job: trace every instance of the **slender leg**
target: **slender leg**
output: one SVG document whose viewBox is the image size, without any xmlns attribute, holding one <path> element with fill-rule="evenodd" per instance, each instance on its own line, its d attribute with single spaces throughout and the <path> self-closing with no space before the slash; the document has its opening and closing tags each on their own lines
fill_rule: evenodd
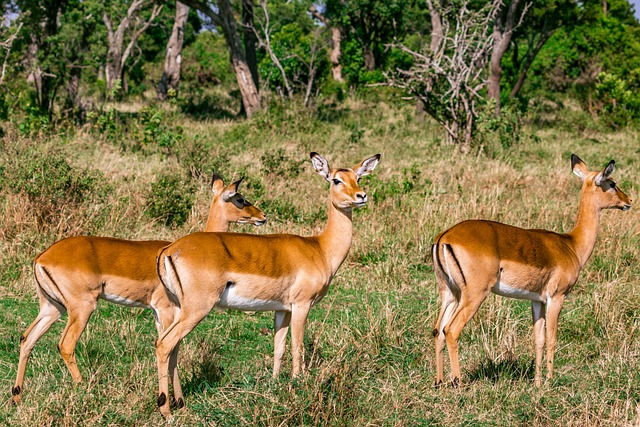
<svg viewBox="0 0 640 427">
<path fill-rule="evenodd" d="M 531 301 L 534 330 L 534 340 L 536 356 L 535 369 L 535 377 L 534 382 L 536 386 L 540 386 L 542 377 L 542 361 L 545 342 L 545 327 L 546 319 L 545 312 L 546 306 L 543 302 Z"/>
<path fill-rule="evenodd" d="M 546 339 L 547 343 L 547 378 L 550 379 L 553 377 L 553 369 L 554 357 L 557 341 L 558 320 L 565 298 L 563 294 L 549 301 L 547 311 L 547 335 Z"/>
<path fill-rule="evenodd" d="M 276 311 L 274 317 L 274 354 L 273 377 L 275 378 L 279 373 L 283 356 L 286 348 L 286 339 L 291 319 L 291 312 L 283 311 Z"/>
<path fill-rule="evenodd" d="M 169 399 L 169 386 L 168 382 L 170 374 L 169 372 L 170 359 L 174 350 L 177 359 L 177 349 L 181 340 L 207 315 L 211 308 L 195 313 L 188 314 L 183 310 L 180 314 L 180 318 L 168 328 L 158 340 L 156 348 L 159 382 L 159 390 L 157 403 L 161 413 L 165 418 L 171 415 Z"/>
<path fill-rule="evenodd" d="M 179 379 L 179 375 L 177 367 L 178 361 L 178 356 L 180 345 L 179 341 L 170 355 L 169 362 L 169 374 L 171 375 L 173 388 L 174 397 L 176 404 L 178 408 L 182 408 L 185 406 L 183 394 L 180 383 Z"/>
<path fill-rule="evenodd" d="M 461 373 L 459 364 L 458 341 L 461 333 L 464 327 L 475 314 L 490 291 L 486 291 L 484 295 L 478 295 L 472 296 L 463 294 L 461 298 L 460 304 L 452 316 L 448 326 L 444 328 L 445 337 L 451 365 L 452 383 L 455 387 L 460 384 Z"/>
<path fill-rule="evenodd" d="M 178 356 L 180 343 L 179 342 L 169 356 L 169 374 L 171 379 L 171 383 L 173 387 L 173 394 L 175 403 L 179 408 L 183 408 L 185 406 L 183 393 L 180 384 L 178 368 Z M 179 314 L 179 309 L 173 305 L 166 307 L 167 302 L 163 301 L 156 304 L 155 310 L 156 314 L 156 329 L 157 327 L 159 337 L 167 330 Z"/>
<path fill-rule="evenodd" d="M 78 383 L 82 381 L 82 377 L 77 366 L 75 351 L 77 343 L 88 322 L 90 317 L 97 306 L 97 301 L 92 301 L 75 305 L 73 310 L 68 310 L 68 321 L 59 344 L 59 350 L 62 357 L 70 372 L 74 382 Z"/>
<path fill-rule="evenodd" d="M 311 305 L 308 303 L 303 304 L 293 304 L 291 318 L 292 353 L 292 376 L 297 377 L 300 373 L 302 369 L 304 346 L 303 347 L 305 327 Z"/>
<path fill-rule="evenodd" d="M 441 283 L 440 277 L 439 280 L 440 297 L 442 302 L 439 315 L 433 334 L 435 339 L 436 367 L 436 376 L 435 387 L 439 387 L 444 380 L 444 358 L 445 336 L 443 331 L 450 320 L 452 315 L 458 306 L 458 302 L 453 294 L 448 288 L 445 283 Z"/>
<path fill-rule="evenodd" d="M 37 342 L 47 331 L 56 320 L 58 320 L 65 311 L 64 307 L 55 305 L 40 295 L 40 310 L 37 317 L 21 337 L 20 348 L 20 352 L 17 375 L 15 383 L 12 389 L 13 401 L 16 404 L 21 403 L 21 397 L 23 389 L 23 382 L 27 363 L 32 350 Z"/>
</svg>

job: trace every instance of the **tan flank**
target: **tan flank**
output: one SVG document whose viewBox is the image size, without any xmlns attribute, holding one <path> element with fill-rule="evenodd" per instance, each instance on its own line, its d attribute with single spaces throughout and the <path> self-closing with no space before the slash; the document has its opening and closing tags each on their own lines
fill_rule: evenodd
<svg viewBox="0 0 640 427">
<path fill-rule="evenodd" d="M 444 382 L 443 357 L 445 341 L 448 349 L 454 386 L 460 383 L 460 370 L 458 352 L 458 340 L 463 328 L 474 315 L 490 292 L 513 298 L 530 300 L 532 304 L 536 358 L 535 385 L 541 385 L 543 351 L 546 340 L 547 348 L 547 378 L 553 377 L 553 363 L 559 314 L 565 300 L 594 249 L 602 209 L 615 208 L 627 211 L 631 206 L 631 200 L 610 177 L 615 168 L 613 159 L 601 172 L 591 172 L 578 156 L 571 155 L 572 172 L 583 180 L 577 219 L 574 229 L 566 235 L 539 229 L 523 229 L 491 221 L 479 220 L 464 221 L 439 234 L 433 246 L 433 260 L 441 302 L 440 311 L 434 332 L 436 355 L 436 387 Z"/>
<path fill-rule="evenodd" d="M 314 170 L 330 183 L 328 222 L 323 232 L 317 236 L 305 237 L 287 234 L 261 235 L 221 233 L 196 233 L 180 239 L 163 250 L 158 258 L 158 271 L 164 285 L 177 299 L 181 308 L 178 319 L 161 336 L 157 344 L 159 383 L 158 405 L 163 416 L 169 416 L 168 387 L 169 358 L 181 341 L 214 307 L 252 311 L 275 311 L 274 357 L 273 376 L 278 374 L 285 349 L 286 337 L 290 324 L 292 340 L 292 373 L 295 377 L 301 372 L 302 346 L 305 327 L 310 308 L 326 295 L 329 284 L 349 252 L 352 240 L 352 208 L 366 205 L 368 195 L 357 185 L 360 177 L 370 174 L 378 163 L 380 155 L 373 156 L 348 169 L 331 169 L 325 159 L 316 153 L 310 153 Z"/>
<path fill-rule="evenodd" d="M 78 340 L 85 328 L 100 298 L 119 304 L 153 309 L 158 335 L 171 324 L 179 310 L 170 300 L 157 276 L 156 259 L 159 250 L 171 243 L 166 241 L 131 241 L 105 237 L 78 236 L 64 239 L 57 242 L 35 258 L 34 270 L 40 307 L 38 316 L 21 337 L 18 371 L 15 384 L 12 389 L 13 401 L 20 404 L 26 366 L 33 347 L 40 338 L 61 315 L 68 311 L 68 320 L 58 347 L 62 357 L 76 383 L 83 380 L 76 363 L 75 348 Z M 230 223 L 235 222 L 262 225 L 266 220 L 264 213 L 246 201 L 238 191 L 239 180 L 226 187 L 220 175 L 214 175 L 212 181 L 213 196 L 205 231 L 228 231 Z M 172 369 L 175 400 L 179 405 L 184 402 L 176 368 L 177 352 L 172 357 Z"/>
</svg>

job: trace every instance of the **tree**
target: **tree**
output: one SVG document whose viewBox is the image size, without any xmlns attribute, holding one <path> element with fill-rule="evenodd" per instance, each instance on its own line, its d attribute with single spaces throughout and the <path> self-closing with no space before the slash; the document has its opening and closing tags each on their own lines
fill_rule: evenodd
<svg viewBox="0 0 640 427">
<path fill-rule="evenodd" d="M 49 38 L 57 35 L 59 30 L 59 16 L 64 14 L 69 4 L 68 0 L 18 0 L 17 5 L 21 13 L 20 18 L 25 22 L 25 37 L 28 46 L 24 60 L 28 75 L 27 79 L 33 86 L 35 90 L 35 98 L 38 109 L 52 119 L 55 95 L 62 82 L 50 68 L 53 44 L 49 43 Z"/>
<path fill-rule="evenodd" d="M 510 44 L 513 32 L 517 24 L 518 14 L 521 18 L 526 12 L 526 5 L 523 11 L 519 11 L 519 7 L 523 0 L 511 0 L 508 7 L 503 7 L 499 8 L 496 14 L 493 25 L 493 47 L 490 60 L 490 71 L 488 85 L 488 96 L 495 100 L 495 114 L 500 115 L 500 102 L 502 69 L 501 65 L 502 59 Z"/>
<path fill-rule="evenodd" d="M 127 9 L 125 15 L 121 17 L 118 25 L 114 30 L 112 22 L 115 16 L 119 15 L 121 10 L 116 7 L 112 7 L 110 13 L 103 11 L 102 18 L 107 30 L 107 36 L 108 48 L 105 67 L 106 85 L 107 93 L 110 93 L 117 80 L 121 82 L 126 92 L 126 82 L 124 78 L 124 67 L 129 56 L 138 39 L 151 24 L 155 18 L 159 15 L 162 9 L 162 5 L 153 4 L 149 19 L 143 19 L 141 15 L 143 10 L 152 3 L 145 0 L 133 0 Z M 128 44 L 124 47 L 125 39 L 129 31 Z"/>
<path fill-rule="evenodd" d="M 235 73 L 238 86 L 240 90 L 245 114 L 250 118 L 254 114 L 261 109 L 261 101 L 258 89 L 252 77 L 251 70 L 244 51 L 238 30 L 238 24 L 233 12 L 231 5 L 230 0 L 216 0 L 215 4 L 208 0 L 184 0 L 186 4 L 200 11 L 210 18 L 213 22 L 224 35 L 229 50 L 230 60 Z"/>
<path fill-rule="evenodd" d="M 158 85 L 157 91 L 159 100 L 167 100 L 168 90 L 178 91 L 178 86 L 180 78 L 182 56 L 181 56 L 184 39 L 185 30 L 189 13 L 189 8 L 190 7 L 176 0 L 176 14 L 172 32 L 167 44 L 163 75 Z"/>
<path fill-rule="evenodd" d="M 463 154 L 470 151 L 474 121 L 477 116 L 476 102 L 481 99 L 480 90 L 486 86 L 486 64 L 493 45 L 493 36 L 490 31 L 491 23 L 502 0 L 493 0 L 477 10 L 469 9 L 470 0 L 463 0 L 455 9 L 451 6 L 443 7 L 431 0 L 426 0 L 434 23 L 430 47 L 425 47 L 418 51 L 413 50 L 402 44 L 394 44 L 413 58 L 413 66 L 408 69 L 398 69 L 394 72 L 387 74 L 388 84 L 402 89 L 420 101 L 424 106 L 425 111 L 444 127 L 447 143 L 457 144 Z M 434 38 L 440 43 L 433 42 Z"/>
<path fill-rule="evenodd" d="M 511 86 L 510 97 L 514 98 L 518 94 L 535 59 L 544 46 L 554 33 L 561 27 L 566 28 L 577 24 L 578 18 L 576 0 L 545 0 L 535 2 L 525 16 L 522 23 L 514 31 L 512 46 L 511 65 L 509 70 Z M 524 38 L 526 49 L 522 55 L 520 47 Z"/>
<path fill-rule="evenodd" d="M 330 61 L 332 65 L 332 75 L 334 80 L 338 82 L 344 82 L 344 79 L 342 75 L 342 67 L 340 63 L 340 59 L 342 55 L 341 48 L 341 43 L 343 36 L 343 28 L 340 24 L 335 24 L 324 14 L 318 10 L 315 4 L 313 4 L 308 8 L 311 15 L 323 24 L 331 33 L 332 45 L 332 49 L 330 57 Z"/>
</svg>

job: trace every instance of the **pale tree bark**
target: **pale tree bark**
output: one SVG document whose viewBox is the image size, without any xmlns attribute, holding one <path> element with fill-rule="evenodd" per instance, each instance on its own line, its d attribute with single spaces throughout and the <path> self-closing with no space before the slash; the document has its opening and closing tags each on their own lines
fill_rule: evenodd
<svg viewBox="0 0 640 427">
<path fill-rule="evenodd" d="M 279 71 L 285 87 L 287 97 L 291 99 L 293 96 L 293 91 L 292 86 L 279 59 L 275 54 L 270 41 L 270 17 L 268 12 L 266 0 L 260 0 L 260 5 L 264 15 L 263 23 L 261 24 L 262 28 L 262 35 L 255 27 L 252 27 L 253 32 L 261 47 L 263 47 L 268 53 L 271 60 Z"/>
<path fill-rule="evenodd" d="M 23 23 L 20 23 L 18 27 L 13 34 L 8 37 L 4 42 L 0 42 L 0 47 L 6 51 L 5 57 L 2 66 L 0 76 L 0 86 L 4 84 L 5 75 L 11 50 L 14 42 L 18 35 L 22 27 Z"/>
<path fill-rule="evenodd" d="M 250 67 L 247 61 L 238 30 L 236 20 L 229 0 L 217 0 L 215 6 L 208 1 L 194 0 L 183 0 L 184 3 L 200 11 L 210 18 L 213 22 L 220 30 L 224 36 L 229 50 L 230 60 L 235 73 L 237 82 L 241 93 L 244 111 L 249 119 L 254 114 L 261 109 L 260 95 L 252 77 Z"/>
<path fill-rule="evenodd" d="M 107 93 L 109 93 L 117 80 L 124 81 L 124 67 L 129 56 L 138 39 L 151 24 L 160 13 L 163 6 L 154 4 L 150 18 L 145 21 L 140 19 L 139 15 L 142 8 L 148 4 L 145 0 L 134 0 L 129 7 L 125 16 L 114 31 L 112 20 L 105 11 L 103 14 L 103 21 L 107 29 L 108 45 L 107 58 L 105 66 Z M 133 28 L 128 44 L 124 48 L 125 36 L 127 31 L 132 24 Z"/>
<path fill-rule="evenodd" d="M 394 72 L 387 73 L 388 84 L 402 89 L 422 103 L 426 112 L 445 128 L 445 142 L 452 144 L 457 144 L 461 152 L 467 153 L 471 150 L 474 122 L 478 115 L 475 106 L 477 100 L 481 99 L 480 91 L 487 85 L 486 67 L 493 45 L 493 35 L 490 28 L 496 12 L 503 0 L 493 0 L 477 10 L 469 8 L 470 0 L 464 0 L 454 8 L 450 5 L 446 8 L 431 0 L 427 0 L 435 30 L 429 48 L 424 48 L 420 51 L 415 51 L 397 42 L 393 46 L 412 56 L 413 64 L 409 70 L 398 69 Z"/>
<path fill-rule="evenodd" d="M 343 30 L 341 26 L 333 25 L 327 17 L 318 11 L 316 7 L 312 4 L 309 9 L 309 11 L 313 17 L 317 19 L 324 24 L 326 28 L 330 30 L 332 41 L 332 50 L 330 56 L 330 61 L 332 65 L 332 75 L 334 80 L 340 82 L 344 82 L 344 79 L 342 75 L 342 70 L 340 62 L 341 52 L 341 43 L 343 36 L 342 34 Z"/>
<path fill-rule="evenodd" d="M 489 98 L 495 99 L 495 115 L 500 115 L 500 94 L 502 70 L 501 63 L 503 57 L 509 45 L 516 23 L 516 19 L 517 9 L 523 0 L 512 0 L 506 12 L 502 8 L 496 12 L 494 23 L 493 40 L 493 48 L 490 60 L 490 74 L 487 88 Z M 522 18 L 526 12 L 526 7 L 521 16 Z"/>
<path fill-rule="evenodd" d="M 182 57 L 181 56 L 187 20 L 190 7 L 176 0 L 176 12 L 173 29 L 171 35 L 167 44 L 163 75 L 158 85 L 157 90 L 158 98 L 163 101 L 167 99 L 168 93 L 170 89 L 177 93 L 180 79 Z"/>
</svg>

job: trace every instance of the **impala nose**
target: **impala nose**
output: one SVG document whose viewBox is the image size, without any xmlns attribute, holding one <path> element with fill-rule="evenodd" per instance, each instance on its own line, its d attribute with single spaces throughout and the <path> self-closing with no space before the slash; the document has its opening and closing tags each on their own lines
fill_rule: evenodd
<svg viewBox="0 0 640 427">
<path fill-rule="evenodd" d="M 363 204 L 367 203 L 367 194 L 364 192 L 360 192 L 356 194 L 356 204 Z"/>
</svg>

